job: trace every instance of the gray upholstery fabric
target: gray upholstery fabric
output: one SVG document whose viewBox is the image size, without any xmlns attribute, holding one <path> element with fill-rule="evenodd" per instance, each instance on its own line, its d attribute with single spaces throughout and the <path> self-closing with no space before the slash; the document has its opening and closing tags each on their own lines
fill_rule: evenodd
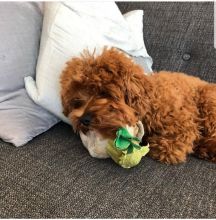
<svg viewBox="0 0 216 220">
<path fill-rule="evenodd" d="M 144 38 L 146 47 L 149 54 L 153 59 L 153 69 L 156 71 L 162 70 L 179 71 L 192 75 L 194 75 L 211 82 L 216 82 L 216 50 L 214 47 L 214 2 L 137 2 L 129 3 L 119 2 L 118 5 L 123 13 L 128 11 L 142 8 L 144 11 Z M 183 54 L 190 54 L 190 58 L 188 61 L 183 59 Z"/>
<path fill-rule="evenodd" d="M 102 160 L 91 158 L 81 143 L 80 139 L 73 133 L 68 125 L 61 123 L 39 136 L 22 148 L 15 148 L 0 141 L 0 216 L 9 218 L 16 217 L 49 218 L 47 217 L 71 218 L 75 217 L 90 218 L 183 218 L 215 218 L 216 214 L 216 175 L 216 164 L 201 160 L 191 156 L 188 159 L 187 163 L 174 166 L 162 164 L 147 157 L 143 158 L 139 166 L 129 170 L 124 169 L 118 166 L 110 159 Z M 141 3 L 118 3 L 124 12 L 131 10 L 143 8 L 145 12 L 145 40 L 147 48 L 154 61 L 154 68 L 186 71 L 191 74 L 196 74 L 210 81 L 215 81 L 215 52 L 213 48 L 213 3 L 175 3 L 171 2 L 167 3 L 161 2 L 153 3 L 143 2 Z M 182 54 L 187 49 L 193 52 L 191 60 L 187 62 L 182 60 Z M 196 28 L 192 26 L 198 22 L 200 22 Z M 201 36 L 199 29 L 206 36 Z"/>
<path fill-rule="evenodd" d="M 35 77 L 35 68 L 38 54 L 40 35 L 41 35 L 42 19 L 43 18 L 38 3 L 22 2 L 14 2 L 10 3 L 2 2 L 0 4 L 0 125 L 0 138 L 17 146 L 21 146 L 25 144 L 34 137 L 44 132 L 59 121 L 59 120 L 50 113 L 37 105 L 29 98 L 24 87 L 24 77 L 30 75 Z"/>
<path fill-rule="evenodd" d="M 174 166 L 165 165 L 155 161 L 147 157 L 143 159 L 141 164 L 135 168 L 127 170 L 118 166 L 110 159 L 103 160 L 92 158 L 81 144 L 80 138 L 72 134 L 71 128 L 67 125 L 60 123 L 49 131 L 31 141 L 27 146 L 20 148 L 14 148 L 8 144 L 0 143 L 0 217 L 12 218 L 17 217 L 48 218 L 52 217 L 67 218 L 77 217 L 88 218 L 170 218 L 193 218 L 212 218 L 216 216 L 216 210 L 215 206 L 216 198 L 216 179 L 215 177 L 216 165 L 193 157 L 189 158 L 187 163 Z"/>
</svg>

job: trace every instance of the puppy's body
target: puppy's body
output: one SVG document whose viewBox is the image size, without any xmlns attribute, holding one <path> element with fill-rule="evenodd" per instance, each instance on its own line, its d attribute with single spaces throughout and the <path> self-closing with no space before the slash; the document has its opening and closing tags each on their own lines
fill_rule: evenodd
<svg viewBox="0 0 216 220">
<path fill-rule="evenodd" d="M 187 154 L 194 152 L 200 157 L 216 162 L 216 85 L 208 83 L 197 78 L 180 73 L 171 73 L 164 71 L 148 76 L 144 75 L 142 68 L 137 65 L 129 58 L 115 49 L 105 49 L 101 55 L 95 58 L 93 55 L 86 54 L 79 58 L 72 59 L 68 64 L 62 75 L 61 81 L 62 89 L 62 101 L 65 115 L 71 119 L 74 129 L 85 132 L 89 130 L 95 130 L 105 137 L 114 138 L 117 129 L 127 124 L 133 126 L 138 120 L 142 120 L 144 125 L 147 139 L 150 144 L 150 156 L 163 162 L 173 164 L 185 161 Z"/>
<path fill-rule="evenodd" d="M 216 135 L 216 128 L 214 124 L 216 120 L 216 85 L 211 85 L 197 78 L 186 75 L 182 73 L 171 73 L 163 71 L 148 77 L 153 85 L 153 88 L 150 93 L 150 109 L 142 115 L 142 121 L 144 122 L 147 133 L 146 135 L 151 147 L 150 155 L 154 158 L 158 159 L 167 163 L 178 163 L 186 160 L 187 154 L 194 152 L 198 153 L 200 157 L 204 157 L 215 160 L 216 156 L 216 144 L 208 141 Z M 207 148 L 213 144 L 211 154 Z M 211 125 L 206 125 L 212 121 Z"/>
</svg>

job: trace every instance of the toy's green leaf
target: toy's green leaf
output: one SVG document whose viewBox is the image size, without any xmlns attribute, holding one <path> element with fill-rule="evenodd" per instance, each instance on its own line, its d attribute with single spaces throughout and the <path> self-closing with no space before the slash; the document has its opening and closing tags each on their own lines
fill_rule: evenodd
<svg viewBox="0 0 216 220">
<path fill-rule="evenodd" d="M 128 139 L 120 138 L 116 138 L 114 142 L 117 149 L 122 150 L 126 150 L 130 145 L 130 141 L 126 140 Z"/>
<path fill-rule="evenodd" d="M 130 145 L 127 150 L 127 154 L 133 153 L 133 147 L 134 146 Z"/>
<path fill-rule="evenodd" d="M 127 150 L 127 153 L 131 153 L 133 152 L 133 148 L 140 149 L 140 146 L 134 142 L 140 142 L 140 140 L 138 138 L 131 135 L 126 128 L 120 128 L 117 132 L 116 134 L 117 136 L 115 140 L 114 141 L 116 148 L 123 151 L 123 150 Z"/>
</svg>

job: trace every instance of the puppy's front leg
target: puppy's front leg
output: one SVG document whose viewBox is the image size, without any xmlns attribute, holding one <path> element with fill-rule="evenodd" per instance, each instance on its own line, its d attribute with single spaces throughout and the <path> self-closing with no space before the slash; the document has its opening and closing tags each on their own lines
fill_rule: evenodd
<svg viewBox="0 0 216 220">
<path fill-rule="evenodd" d="M 192 153 L 193 151 L 193 141 L 187 138 L 182 138 L 181 135 L 174 137 L 168 137 L 154 136 L 149 138 L 148 140 L 150 144 L 150 150 L 149 155 L 153 158 L 162 162 L 169 164 L 175 164 L 183 162 L 187 161 L 186 160 L 187 154 Z"/>
</svg>

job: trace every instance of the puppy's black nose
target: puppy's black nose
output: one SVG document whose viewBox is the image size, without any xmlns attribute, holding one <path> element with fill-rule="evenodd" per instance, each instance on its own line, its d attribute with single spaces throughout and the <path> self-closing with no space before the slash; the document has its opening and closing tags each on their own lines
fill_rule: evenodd
<svg viewBox="0 0 216 220">
<path fill-rule="evenodd" d="M 89 126 L 91 122 L 92 118 L 91 114 L 87 113 L 88 114 L 84 114 L 79 120 L 81 121 L 79 122 L 86 126 Z"/>
</svg>

